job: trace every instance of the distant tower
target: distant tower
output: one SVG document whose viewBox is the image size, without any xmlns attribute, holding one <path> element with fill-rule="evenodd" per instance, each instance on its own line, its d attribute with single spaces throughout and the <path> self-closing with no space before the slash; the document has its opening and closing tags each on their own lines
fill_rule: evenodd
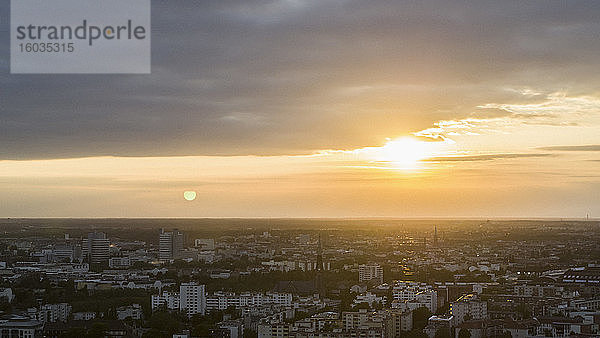
<svg viewBox="0 0 600 338">
<path fill-rule="evenodd" d="M 438 238 L 437 229 L 437 225 L 435 225 L 434 228 L 434 232 L 433 245 L 437 247 L 438 245 Z"/>
<path fill-rule="evenodd" d="M 323 266 L 322 247 L 321 238 L 321 234 L 319 231 L 318 240 L 317 255 L 316 259 L 317 271 L 321 271 L 323 270 Z"/>
<path fill-rule="evenodd" d="M 317 268 L 316 266 L 315 282 L 315 286 L 318 293 L 320 297 L 324 297 L 325 295 L 325 289 L 323 283 L 322 276 L 323 264 L 322 249 L 321 236 L 321 232 L 319 231 L 316 262 Z"/>
</svg>

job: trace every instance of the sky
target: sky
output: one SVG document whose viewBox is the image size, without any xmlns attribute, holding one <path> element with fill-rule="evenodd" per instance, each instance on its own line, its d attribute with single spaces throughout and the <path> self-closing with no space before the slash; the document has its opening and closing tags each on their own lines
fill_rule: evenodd
<svg viewBox="0 0 600 338">
<path fill-rule="evenodd" d="M 384 1 L 318 0 L 152 1 L 152 74 L 144 75 L 9 75 L 9 1 L 0 2 L 0 217 L 551 217 L 600 217 L 600 5 L 599 1 L 458 1 L 454 0 Z M 183 198 L 184 191 L 196 191 L 193 202 Z"/>
</svg>

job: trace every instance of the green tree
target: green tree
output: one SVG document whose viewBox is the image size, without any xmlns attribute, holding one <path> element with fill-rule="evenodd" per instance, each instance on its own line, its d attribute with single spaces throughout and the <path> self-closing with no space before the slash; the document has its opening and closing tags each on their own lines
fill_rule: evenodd
<svg viewBox="0 0 600 338">
<path fill-rule="evenodd" d="M 452 338 L 451 334 L 449 329 L 441 328 L 435 332 L 434 338 Z"/>
<path fill-rule="evenodd" d="M 458 337 L 461 338 L 470 338 L 471 336 L 470 330 L 463 328 L 461 329 L 460 329 Z"/>
<path fill-rule="evenodd" d="M 157 329 L 153 328 L 149 330 L 142 335 L 142 338 L 163 338 L 171 337 L 165 333 L 164 333 Z M 82 336 L 78 336 L 76 337 L 80 337 Z"/>
<path fill-rule="evenodd" d="M 421 330 L 427 326 L 428 319 L 430 318 L 432 314 L 427 307 L 421 307 L 416 309 L 413 312 L 413 327 L 416 329 Z"/>
<path fill-rule="evenodd" d="M 243 332 L 243 337 L 246 338 L 257 338 L 258 336 L 256 331 L 246 328 Z"/>
<path fill-rule="evenodd" d="M 401 337 L 406 338 L 428 338 L 427 334 L 425 334 L 422 330 L 414 329 L 402 335 Z"/>
<path fill-rule="evenodd" d="M 532 313 L 528 305 L 529 304 L 521 303 L 516 306 L 515 311 L 519 314 L 520 314 L 523 319 L 528 319 L 532 317 Z"/>
<path fill-rule="evenodd" d="M 240 317 L 241 315 L 241 311 L 235 308 L 237 307 L 233 306 L 229 306 L 224 312 L 224 314 L 230 315 L 231 319 L 236 319 Z"/>
<path fill-rule="evenodd" d="M 168 312 L 159 311 L 154 313 L 151 317 L 149 321 L 150 327 L 164 333 L 171 335 L 179 331 L 181 325 L 178 319 L 172 314 Z"/>
<path fill-rule="evenodd" d="M 354 310 L 365 309 L 369 310 L 370 308 L 369 304 L 366 302 L 362 302 L 358 304 L 354 307 Z"/>
<path fill-rule="evenodd" d="M 71 328 L 66 331 L 62 337 L 67 338 L 75 338 L 84 337 L 86 334 L 86 332 L 84 328 L 76 327 L 75 328 Z"/>
<path fill-rule="evenodd" d="M 105 336 L 105 332 L 108 330 L 108 326 L 106 324 L 102 323 L 94 323 L 91 328 L 87 331 L 86 337 L 95 338 L 102 338 Z"/>
<path fill-rule="evenodd" d="M 352 293 L 347 290 L 343 290 L 340 294 L 339 298 L 340 298 L 341 302 L 340 307 L 340 311 L 352 311 L 352 305 L 356 294 Z"/>
</svg>

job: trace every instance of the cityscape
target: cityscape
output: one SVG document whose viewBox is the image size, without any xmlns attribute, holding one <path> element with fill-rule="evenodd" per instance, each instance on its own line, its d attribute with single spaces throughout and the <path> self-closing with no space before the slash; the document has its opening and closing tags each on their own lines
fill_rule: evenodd
<svg viewBox="0 0 600 338">
<path fill-rule="evenodd" d="M 0 2 L 0 338 L 600 338 L 600 0 L 110 0 L 4 0 Z"/>
<path fill-rule="evenodd" d="M 596 337 L 600 334 L 600 222 L 591 220 L 290 220 L 283 219 L 187 220 L 116 220 L 6 219 L 1 224 L 2 317 L 0 331 L 3 337 L 400 337 Z M 222 231 L 205 226 L 217 222 Z"/>
</svg>

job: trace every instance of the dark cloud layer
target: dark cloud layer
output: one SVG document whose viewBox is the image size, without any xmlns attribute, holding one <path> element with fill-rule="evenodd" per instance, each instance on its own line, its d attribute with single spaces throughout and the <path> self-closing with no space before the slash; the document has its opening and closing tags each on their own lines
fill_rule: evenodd
<svg viewBox="0 0 600 338">
<path fill-rule="evenodd" d="M 284 154 L 305 153 L 320 149 L 349 149 L 380 144 L 386 139 L 426 128 L 436 121 L 471 116 L 477 105 L 493 102 L 521 102 L 528 99 L 505 88 L 526 86 L 549 91 L 567 88 L 575 94 L 589 94 L 599 86 L 600 48 L 600 4 L 596 1 L 480 1 L 468 3 L 448 0 L 395 2 L 387 1 L 191 1 L 152 1 L 152 75 L 9 75 L 9 1 L 0 2 L 0 159 L 58 158 L 106 155 L 130 156 L 244 154 Z"/>
</svg>

